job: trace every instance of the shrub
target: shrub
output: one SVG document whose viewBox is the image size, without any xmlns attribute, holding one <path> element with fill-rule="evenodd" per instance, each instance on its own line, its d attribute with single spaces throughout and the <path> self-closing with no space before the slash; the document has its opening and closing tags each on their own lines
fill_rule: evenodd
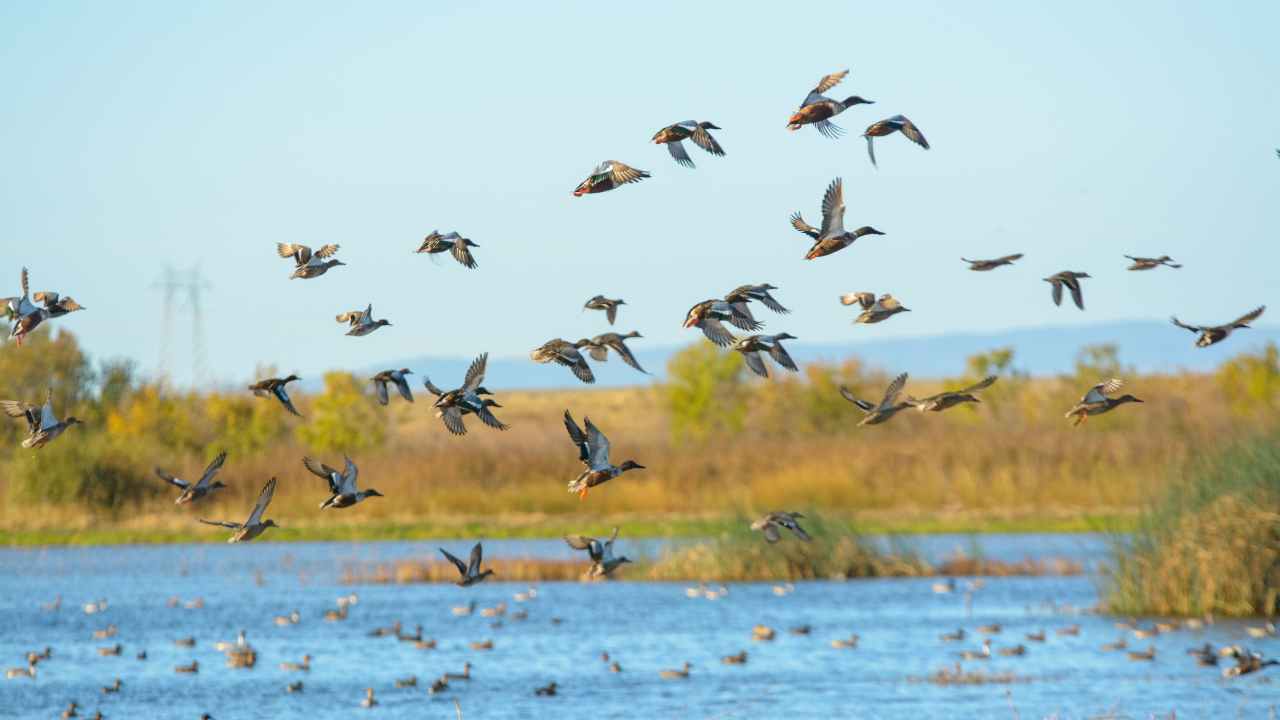
<svg viewBox="0 0 1280 720">
<path fill-rule="evenodd" d="M 736 353 L 719 349 L 711 343 L 699 342 L 673 355 L 668 364 L 668 381 L 663 389 L 674 439 L 678 441 L 685 438 L 704 439 L 716 434 L 741 430 L 745 422 L 749 389 L 744 379 L 745 365 Z"/>
<path fill-rule="evenodd" d="M 82 428 L 78 426 L 68 430 L 64 436 L 43 449 L 26 451 L 6 466 L 13 476 L 12 490 L 22 500 L 60 505 L 75 504 L 91 510 L 114 514 L 157 495 L 165 486 L 151 475 L 150 459 L 155 453 L 154 445 L 146 442 L 120 443 L 101 433 L 80 433 Z"/>
<path fill-rule="evenodd" d="M 354 452 L 383 446 L 387 433 L 385 415 L 379 412 L 372 399 L 363 392 L 363 385 L 352 373 L 335 371 L 324 374 L 325 392 L 314 399 L 307 424 L 297 426 L 296 435 L 300 442 L 320 452 Z"/>
<path fill-rule="evenodd" d="M 1239 414 L 1249 414 L 1260 411 L 1273 411 L 1280 407 L 1280 351 L 1274 343 L 1268 343 L 1263 352 L 1238 355 L 1224 363 L 1219 369 L 1216 375 L 1217 382 L 1232 409 Z"/>
</svg>

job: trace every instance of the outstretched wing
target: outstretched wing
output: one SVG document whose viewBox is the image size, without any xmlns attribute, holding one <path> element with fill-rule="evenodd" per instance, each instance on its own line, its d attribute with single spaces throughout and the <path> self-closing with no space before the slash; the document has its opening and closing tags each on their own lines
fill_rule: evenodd
<svg viewBox="0 0 1280 720">
<path fill-rule="evenodd" d="M 996 382 L 997 376 L 991 375 L 978 382 L 959 391 L 961 393 L 969 393 L 984 389 L 990 386 Z"/>
<path fill-rule="evenodd" d="M 843 305 L 849 305 L 858 304 L 865 310 L 871 309 L 874 305 L 876 301 L 874 293 L 868 292 L 850 292 L 841 296 L 840 300 Z"/>
<path fill-rule="evenodd" d="M 477 574 L 482 563 L 483 552 L 481 543 L 477 542 L 471 551 L 468 569 L 468 574 Z"/>
<path fill-rule="evenodd" d="M 612 161 L 609 172 L 612 180 L 617 185 L 635 182 L 650 176 L 648 172 L 637 169 L 616 161 Z"/>
<path fill-rule="evenodd" d="M 460 574 L 465 577 L 467 574 L 467 566 L 460 559 L 453 555 L 443 548 L 439 548 L 440 552 L 445 556 L 445 558 L 455 566 Z"/>
<path fill-rule="evenodd" d="M 1055 305 L 1060 307 L 1063 294 L 1063 284 L 1060 280 L 1051 282 L 1052 288 L 1052 298 Z"/>
<path fill-rule="evenodd" d="M 823 218 L 822 220 L 821 237 L 843 234 L 843 220 L 845 212 L 845 204 L 843 199 L 842 178 L 835 178 L 824 194 L 822 209 Z"/>
<path fill-rule="evenodd" d="M 437 397 L 444 395 L 443 391 L 431 382 L 428 377 L 424 377 L 423 380 L 424 386 L 429 392 Z"/>
<path fill-rule="evenodd" d="M 614 350 L 622 359 L 627 364 L 633 368 L 643 373 L 648 373 L 640 365 L 630 350 L 622 340 L 616 340 L 609 343 L 608 347 Z"/>
<path fill-rule="evenodd" d="M 751 371 L 762 377 L 768 378 L 768 372 L 763 360 L 757 351 L 752 350 L 740 352 L 746 364 Z"/>
<path fill-rule="evenodd" d="M 387 381 L 376 377 L 373 382 L 378 403 L 385 406 L 389 404 L 389 397 L 387 385 Z"/>
<path fill-rule="evenodd" d="M 277 243 L 277 251 L 280 257 L 284 258 L 288 258 L 292 257 L 298 267 L 304 266 L 310 261 L 312 254 L 311 250 L 308 246 L 300 244 L 282 243 Z"/>
<path fill-rule="evenodd" d="M 829 74 L 823 77 L 810 93 L 822 94 L 839 84 L 849 73 L 848 69 Z"/>
<path fill-rule="evenodd" d="M 497 419 L 492 413 L 486 405 L 481 405 L 474 413 L 485 425 L 500 430 L 505 430 L 509 427 Z"/>
<path fill-rule="evenodd" d="M 237 530 L 243 527 L 241 524 L 227 521 L 216 521 L 199 518 L 199 522 L 206 524 Z"/>
<path fill-rule="evenodd" d="M 899 116 L 901 124 L 900 128 L 900 132 L 912 141 L 925 149 L 930 149 L 929 144 L 924 136 L 917 126 L 905 117 Z"/>
<path fill-rule="evenodd" d="M 573 418 L 569 410 L 566 410 L 564 414 L 564 424 L 573 444 L 579 449 L 579 459 L 584 463 L 588 463 L 590 459 L 590 454 L 588 448 L 587 436 Z"/>
<path fill-rule="evenodd" d="M 720 321 L 713 318 L 704 318 L 700 325 L 702 331 L 708 340 L 721 347 L 727 347 L 733 343 L 735 339 L 733 335 L 728 331 Z"/>
<path fill-rule="evenodd" d="M 890 383 L 880 404 L 880 408 L 887 408 L 893 405 L 896 401 L 903 388 L 908 377 L 908 374 L 904 372 L 899 375 Z"/>
<path fill-rule="evenodd" d="M 215 475 L 220 471 L 228 453 L 223 449 L 210 463 L 205 470 L 197 485 L 203 487 L 207 487 Z"/>
<path fill-rule="evenodd" d="M 168 473 L 159 467 L 155 467 L 154 470 L 155 474 L 161 479 L 179 488 L 184 490 L 188 488 L 189 484 Z"/>
<path fill-rule="evenodd" d="M 856 398 L 848 388 L 842 385 L 839 389 L 841 396 L 848 401 L 852 403 L 864 411 L 869 412 L 876 407 L 869 402 Z"/>
<path fill-rule="evenodd" d="M 265 485 L 248 519 L 245 523 L 245 526 L 252 526 L 260 523 L 263 514 L 271 501 L 275 491 L 277 482 L 276 478 L 272 477 Z"/>
<path fill-rule="evenodd" d="M 1201 328 L 1182 323 L 1176 316 L 1171 316 L 1171 323 L 1178 327 L 1185 329 L 1194 333 L 1198 333 L 1201 332 Z"/>
<path fill-rule="evenodd" d="M 456 406 L 451 406 L 440 411 L 439 415 L 448 431 L 455 435 L 465 435 L 466 431 L 461 412 Z"/>
<path fill-rule="evenodd" d="M 798 371 L 798 368 L 794 361 L 779 341 L 775 340 L 772 345 L 768 348 L 768 352 L 771 358 L 780 365 L 785 368 L 794 371 Z"/>
<path fill-rule="evenodd" d="M 487 352 L 478 356 L 469 367 L 464 379 L 463 388 L 463 392 L 474 392 L 483 382 L 486 370 L 487 362 Z"/>
<path fill-rule="evenodd" d="M 320 247 L 314 254 L 317 257 L 323 259 L 330 257 L 338 251 L 340 245 L 334 244 L 327 244 Z"/>
<path fill-rule="evenodd" d="M 699 125 L 694 131 L 691 136 L 691 140 L 697 145 L 709 153 L 716 156 L 723 156 L 725 153 L 718 143 L 710 134 L 707 130 Z"/>
<path fill-rule="evenodd" d="M 1112 379 L 1101 382 L 1092 387 L 1081 400 L 1082 403 L 1101 403 L 1106 401 L 1106 396 L 1119 390 L 1123 385 L 1123 381 L 1113 377 Z"/>
<path fill-rule="evenodd" d="M 1260 306 L 1254 310 L 1240 317 L 1231 324 L 1235 326 L 1243 325 L 1247 325 L 1255 320 L 1263 314 L 1265 310 L 1265 306 Z"/>
<path fill-rule="evenodd" d="M 478 265 L 471 253 L 469 247 L 460 239 L 455 241 L 450 251 L 455 260 L 468 269 L 476 269 Z"/>
<path fill-rule="evenodd" d="M 795 212 L 790 218 L 791 225 L 797 230 L 813 239 L 817 239 L 819 235 L 818 229 L 806 223 L 799 212 Z"/>
<path fill-rule="evenodd" d="M 591 465 L 594 470 L 609 465 L 610 443 L 606 436 L 591 422 L 589 418 L 584 417 L 584 423 L 587 440 L 587 447 Z"/>
<path fill-rule="evenodd" d="M 680 165 L 691 169 L 696 166 L 688 154 L 681 141 L 666 142 L 667 149 L 675 161 Z"/>
</svg>

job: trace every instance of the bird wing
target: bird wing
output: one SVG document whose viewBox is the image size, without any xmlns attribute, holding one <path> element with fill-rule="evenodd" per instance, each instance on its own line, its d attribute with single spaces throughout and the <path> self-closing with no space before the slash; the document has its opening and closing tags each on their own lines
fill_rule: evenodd
<svg viewBox="0 0 1280 720">
<path fill-rule="evenodd" d="M 723 156 L 725 153 L 718 143 L 710 134 L 707 130 L 699 125 L 693 132 L 690 139 L 697 145 L 709 153 L 716 156 Z"/>
<path fill-rule="evenodd" d="M 308 471 L 325 480 L 329 483 L 331 492 L 337 493 L 337 487 L 334 479 L 334 475 L 338 474 L 335 469 L 308 456 L 303 456 L 302 462 Z"/>
<path fill-rule="evenodd" d="M 431 382 L 428 377 L 424 377 L 423 380 L 424 386 L 429 392 L 437 397 L 444 395 L 443 391 Z"/>
<path fill-rule="evenodd" d="M 1088 390 L 1080 402 L 1089 404 L 1105 402 L 1106 396 L 1119 390 L 1123 385 L 1123 381 L 1115 378 L 1098 383 Z"/>
<path fill-rule="evenodd" d="M 856 398 L 848 388 L 842 385 L 839 390 L 842 397 L 852 403 L 864 411 L 869 412 L 875 408 L 875 406 L 866 401 Z"/>
<path fill-rule="evenodd" d="M 314 252 L 315 256 L 321 259 L 325 259 L 331 256 L 337 252 L 340 246 L 336 244 L 327 244 L 322 246 Z"/>
<path fill-rule="evenodd" d="M 713 318 L 704 318 L 700 325 L 701 329 L 706 337 L 715 344 L 722 347 L 726 347 L 730 345 L 734 342 L 735 338 L 724 326 L 720 321 Z"/>
<path fill-rule="evenodd" d="M 792 371 L 798 371 L 798 368 L 794 361 L 779 341 L 775 340 L 768 349 L 769 355 L 780 365 Z"/>
<path fill-rule="evenodd" d="M 812 123 L 812 126 L 822 135 L 830 139 L 837 139 L 845 134 L 844 129 L 827 119 Z"/>
<path fill-rule="evenodd" d="M 616 319 L 618 308 L 618 303 L 609 303 L 606 308 L 606 314 L 607 320 L 610 325 L 614 324 Z"/>
<path fill-rule="evenodd" d="M 1023 257 L 1023 253 L 1016 253 L 1014 254 L 1007 255 L 997 259 L 999 262 L 1006 263 L 1010 263 L 1019 259 Z"/>
<path fill-rule="evenodd" d="M 1055 305 L 1060 307 L 1063 293 L 1063 282 L 1055 280 L 1056 281 L 1051 281 L 1052 289 L 1052 298 Z"/>
<path fill-rule="evenodd" d="M 908 119 L 900 116 L 900 132 L 918 145 L 926 149 L 930 148 L 929 144 L 924 136 L 917 126 Z"/>
<path fill-rule="evenodd" d="M 353 326 L 359 323 L 362 319 L 364 315 L 364 312 L 356 310 L 345 312 L 336 316 L 336 321 L 340 323 L 347 323 Z"/>
<path fill-rule="evenodd" d="M 466 431 L 461 412 L 456 406 L 452 406 L 440 411 L 440 416 L 446 427 L 453 435 L 465 435 Z"/>
<path fill-rule="evenodd" d="M 277 480 L 273 476 L 265 485 L 248 519 L 244 524 L 246 526 L 251 526 L 259 524 L 263 514 L 271 501 L 275 491 Z"/>
<path fill-rule="evenodd" d="M 878 167 L 878 166 L 874 152 L 874 147 L 873 136 L 869 135 L 866 135 L 867 146 L 869 157 L 874 167 Z"/>
<path fill-rule="evenodd" d="M 474 392 L 483 383 L 487 364 L 487 352 L 478 356 L 470 365 L 465 376 L 462 389 L 464 393 Z"/>
<path fill-rule="evenodd" d="M 640 365 L 632 353 L 623 340 L 619 339 L 615 339 L 608 342 L 608 347 L 614 350 L 622 359 L 627 364 L 633 368 L 643 373 L 648 373 Z"/>
<path fill-rule="evenodd" d="M 610 443 L 606 436 L 591 422 L 589 418 L 584 417 L 584 423 L 587 441 L 587 448 L 591 469 L 601 469 L 609 466 Z"/>
<path fill-rule="evenodd" d="M 607 351 L 607 347 L 593 341 L 584 347 L 590 356 L 597 362 L 606 362 L 608 358 Z"/>
<path fill-rule="evenodd" d="M 52 391 L 50 390 L 45 403 L 41 408 L 40 430 L 47 430 L 57 425 L 58 421 L 53 409 L 52 402 Z"/>
<path fill-rule="evenodd" d="M 481 405 L 474 413 L 485 425 L 500 430 L 505 430 L 509 427 L 497 419 L 492 413 L 487 406 Z"/>
<path fill-rule="evenodd" d="M 890 294 L 886 293 L 878 299 L 877 304 L 883 310 L 893 310 L 902 307 L 900 302 Z"/>
<path fill-rule="evenodd" d="M 201 487 L 207 487 L 214 477 L 221 469 L 228 453 L 224 449 L 212 460 L 206 468 L 197 485 Z"/>
<path fill-rule="evenodd" d="M 57 292 L 45 291 L 33 293 L 32 299 L 37 302 L 43 303 L 46 308 L 49 308 L 57 305 L 60 297 Z"/>
<path fill-rule="evenodd" d="M 154 471 L 157 476 L 168 483 L 184 490 L 188 488 L 189 484 L 166 472 L 159 467 L 155 467 Z"/>
<path fill-rule="evenodd" d="M 340 493 L 346 495 L 353 495 L 358 492 L 357 485 L 358 471 L 357 467 L 350 458 L 344 455 L 345 465 L 344 470 L 340 478 Z"/>
<path fill-rule="evenodd" d="M 280 384 L 275 387 L 274 394 L 281 404 L 285 407 L 287 411 L 296 416 L 301 417 L 301 413 L 294 406 L 288 394 L 284 384 Z"/>
<path fill-rule="evenodd" d="M 997 376 L 991 375 L 978 382 L 959 391 L 961 393 L 969 393 L 987 388 L 996 382 Z"/>
<path fill-rule="evenodd" d="M 874 293 L 868 292 L 851 292 L 843 295 L 840 298 L 842 305 L 848 305 L 859 304 L 864 310 L 868 310 L 875 305 L 875 297 Z"/>
<path fill-rule="evenodd" d="M 768 378 L 768 372 L 763 360 L 758 352 L 753 350 L 739 352 L 743 357 L 746 364 L 754 373 L 762 377 Z"/>
<path fill-rule="evenodd" d="M 1176 316 L 1171 316 L 1171 322 L 1176 326 L 1185 329 L 1194 333 L 1198 333 L 1202 331 L 1202 328 L 1185 324 L 1180 321 Z"/>
<path fill-rule="evenodd" d="M 844 234 L 843 221 L 845 210 L 845 204 L 843 199 L 842 178 L 836 178 L 829 186 L 824 195 L 822 206 L 822 220 L 821 237 Z"/>
<path fill-rule="evenodd" d="M 241 529 L 243 527 L 241 524 L 227 521 L 216 521 L 199 518 L 199 522 L 210 525 L 222 527 L 235 530 Z"/>
<path fill-rule="evenodd" d="M 881 402 L 879 408 L 884 409 L 891 407 L 896 401 L 903 388 L 908 377 L 908 374 L 904 372 L 897 376 L 889 385 Z"/>
<path fill-rule="evenodd" d="M 635 182 L 649 176 L 647 172 L 633 168 L 617 161 L 612 161 L 609 173 L 614 183 L 618 185 Z"/>
<path fill-rule="evenodd" d="M 445 557 L 449 561 L 457 568 L 461 576 L 465 577 L 467 574 L 467 565 L 463 563 L 460 559 L 453 555 L 443 548 L 439 548 L 440 551 Z"/>
<path fill-rule="evenodd" d="M 394 381 L 397 389 L 402 398 L 408 402 L 415 402 L 407 380 L 402 373 Z"/>
<path fill-rule="evenodd" d="M 307 246 L 301 244 L 283 243 L 277 243 L 277 251 L 280 257 L 287 258 L 291 257 L 295 260 L 295 264 L 299 267 L 306 265 L 310 260 L 312 255 L 311 249 Z"/>
<path fill-rule="evenodd" d="M 777 543 L 781 538 L 776 525 L 771 521 L 763 524 L 762 531 L 766 541 L 771 544 Z"/>
<path fill-rule="evenodd" d="M 380 378 L 373 378 L 376 396 L 379 403 L 384 406 L 389 404 L 389 398 L 387 385 L 387 381 Z"/>
<path fill-rule="evenodd" d="M 1084 308 L 1082 289 L 1078 279 L 1072 278 L 1071 282 L 1067 283 L 1069 289 L 1074 303 L 1076 304 L 1079 309 L 1083 310 Z"/>
<path fill-rule="evenodd" d="M 666 142 L 667 149 L 675 161 L 680 165 L 689 168 L 694 168 L 695 165 L 681 141 Z"/>
<path fill-rule="evenodd" d="M 577 358 L 576 362 L 570 364 L 571 370 L 576 377 L 585 383 L 594 383 L 595 379 L 592 370 L 583 357 L 575 352 Z"/>
<path fill-rule="evenodd" d="M 805 222 L 799 212 L 795 212 L 790 219 L 791 225 L 797 230 L 813 239 L 819 238 L 819 230 Z"/>
<path fill-rule="evenodd" d="M 584 463 L 589 463 L 590 458 L 590 454 L 586 435 L 573 418 L 569 410 L 566 410 L 564 414 L 564 425 L 574 445 L 579 448 L 579 459 Z"/>
<path fill-rule="evenodd" d="M 478 574 L 482 562 L 483 552 L 481 543 L 477 542 L 471 551 L 468 568 L 468 574 Z"/>
<path fill-rule="evenodd" d="M 455 242 L 449 251 L 455 260 L 468 269 L 476 269 L 478 265 L 471 253 L 469 247 L 460 239 Z"/>
<path fill-rule="evenodd" d="M 590 551 L 593 543 L 598 542 L 593 538 L 581 535 L 567 535 L 563 538 L 569 546 L 573 549 L 581 551 Z"/>
<path fill-rule="evenodd" d="M 27 268 L 23 267 L 20 274 L 20 286 L 22 291 L 22 295 L 25 299 L 30 293 L 29 288 L 29 272 Z"/>
<path fill-rule="evenodd" d="M 1232 324 L 1233 326 L 1246 325 L 1252 322 L 1262 315 L 1266 309 L 1265 306 L 1261 306 L 1235 320 Z"/>
<path fill-rule="evenodd" d="M 848 69 L 825 75 L 810 93 L 824 93 L 837 85 L 850 73 Z"/>
</svg>

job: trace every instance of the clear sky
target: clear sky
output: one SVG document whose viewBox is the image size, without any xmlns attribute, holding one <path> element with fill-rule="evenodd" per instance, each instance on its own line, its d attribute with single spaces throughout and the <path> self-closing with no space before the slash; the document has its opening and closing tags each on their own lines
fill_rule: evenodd
<svg viewBox="0 0 1280 720">
<path fill-rule="evenodd" d="M 573 339 L 607 329 L 602 316 L 579 311 L 596 292 L 626 298 L 620 329 L 639 329 L 654 347 L 700 338 L 680 325 L 688 306 L 747 282 L 772 282 L 794 315 L 766 317 L 769 329 L 821 342 L 1178 315 L 1191 322 L 1223 322 L 1264 302 L 1280 314 L 1280 157 L 1280 3 L 1238 3 L 794 3 L 747 11 L 737 3 L 398 3 L 8 3 L 0 6 L 0 160 L 0 295 L 16 292 L 19 266 L 30 266 L 35 287 L 73 295 L 90 310 L 56 321 L 77 333 L 96 357 L 128 356 L 153 369 L 160 344 L 161 293 L 151 287 L 167 267 L 199 266 L 210 284 L 205 303 L 206 365 L 219 381 L 245 380 L 259 363 L 307 372 L 417 355 L 521 354 L 555 335 Z M 787 225 L 792 210 L 818 225 L 821 193 L 834 176 L 844 177 L 849 227 L 870 224 L 885 232 L 831 257 L 805 262 L 806 240 Z M 836 119 L 850 134 L 839 141 L 783 128 L 789 115 L 822 75 L 845 68 L 852 73 L 831 95 L 873 98 Z M 684 119 L 712 120 L 728 156 L 716 159 L 690 146 L 697 170 L 681 168 L 650 138 L 661 126 Z M 339 243 L 345 266 L 316 281 L 287 280 L 292 266 L 273 252 L 276 242 Z M 915 311 L 878 327 L 853 327 L 836 297 L 850 290 L 891 291 Z M 478 243 L 478 271 L 412 254 L 423 234 L 459 229 Z M 652 171 L 652 179 L 608 193 L 572 199 L 574 186 L 605 158 Z M 897 135 L 877 142 L 878 172 L 869 165 L 860 131 L 872 122 L 899 112 L 916 121 L 934 147 L 926 153 Z M 1086 312 L 1052 306 L 1042 277 L 1063 269 L 1087 270 Z M 332 316 L 369 302 L 395 325 L 364 338 L 347 338 Z M 1187 267 L 1178 272 L 1125 273 L 1123 254 L 1172 255 Z M 1017 252 L 1028 254 L 1019 266 L 988 274 L 967 273 L 959 259 Z M 175 327 L 175 379 L 188 378 L 188 329 Z"/>
</svg>

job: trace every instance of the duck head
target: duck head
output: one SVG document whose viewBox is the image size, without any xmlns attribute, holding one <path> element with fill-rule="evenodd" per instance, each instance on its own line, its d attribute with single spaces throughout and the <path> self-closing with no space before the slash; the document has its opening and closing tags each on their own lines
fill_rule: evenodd
<svg viewBox="0 0 1280 720">
<path fill-rule="evenodd" d="M 1130 394 L 1125 394 L 1115 399 L 1117 404 L 1126 403 L 1143 403 L 1144 401 Z"/>
<path fill-rule="evenodd" d="M 694 306 L 688 311 L 686 319 L 683 324 L 684 329 L 691 328 L 696 326 L 700 323 L 710 306 L 711 301 L 705 301 Z"/>
<path fill-rule="evenodd" d="M 379 327 L 384 326 L 390 326 L 393 324 L 389 320 L 383 319 L 379 319 L 381 320 L 376 321 L 375 325 Z"/>
<path fill-rule="evenodd" d="M 981 403 L 981 400 L 976 396 L 970 393 L 961 393 L 956 396 L 957 401 L 963 403 Z"/>
<path fill-rule="evenodd" d="M 365 497 L 383 497 L 385 496 L 374 488 L 370 488 L 365 491 Z"/>
<path fill-rule="evenodd" d="M 592 178 L 589 177 L 578 185 L 575 189 L 572 194 L 575 197 L 580 197 L 586 194 L 593 192 L 592 187 Z"/>
<path fill-rule="evenodd" d="M 413 373 L 410 369 L 406 368 L 402 368 L 399 372 L 403 375 L 413 374 Z"/>
<path fill-rule="evenodd" d="M 476 387 L 475 394 L 478 395 L 494 395 L 487 388 L 483 386 Z"/>
<path fill-rule="evenodd" d="M 884 235 L 886 234 L 870 226 L 863 226 L 854 231 L 855 237 L 861 237 L 867 235 Z"/>
<path fill-rule="evenodd" d="M 279 528 L 280 526 L 272 519 L 267 519 L 262 522 L 263 527 L 268 527 Z"/>
<path fill-rule="evenodd" d="M 847 97 L 843 102 L 842 105 L 847 108 L 861 104 L 875 104 L 874 102 L 855 95 Z"/>
<path fill-rule="evenodd" d="M 627 460 L 619 467 L 620 471 L 624 471 L 623 472 L 634 469 L 647 469 L 642 465 L 633 460 Z"/>
<path fill-rule="evenodd" d="M 283 380 L 283 383 L 286 383 L 300 380 L 299 376 L 295 374 L 291 374 Z"/>
<path fill-rule="evenodd" d="M 794 336 L 786 332 L 775 335 L 774 338 L 775 342 L 783 340 L 798 339 Z"/>
<path fill-rule="evenodd" d="M 84 424 L 84 422 L 74 416 L 68 416 L 64 422 L 68 426 L 79 424 Z"/>
<path fill-rule="evenodd" d="M 640 332 L 636 331 L 632 331 L 623 336 L 626 338 L 641 338 L 643 337 Z"/>
<path fill-rule="evenodd" d="M 216 480 L 209 485 L 211 490 L 222 489 L 228 486 L 220 481 Z"/>
</svg>

